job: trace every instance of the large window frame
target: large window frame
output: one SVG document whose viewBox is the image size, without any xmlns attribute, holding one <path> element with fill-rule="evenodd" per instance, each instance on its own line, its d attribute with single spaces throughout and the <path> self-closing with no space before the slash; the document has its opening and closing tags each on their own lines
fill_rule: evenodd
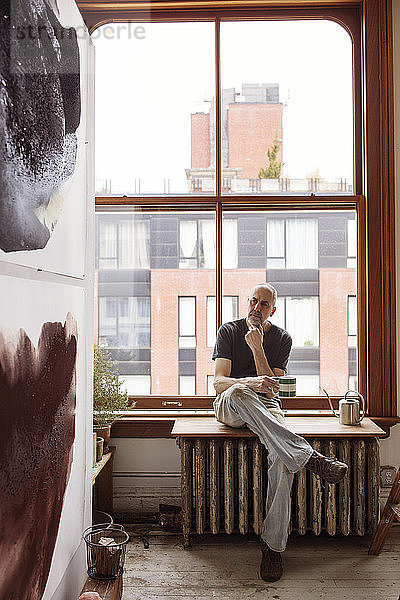
<svg viewBox="0 0 400 600">
<path fill-rule="evenodd" d="M 250 196 L 230 197 L 222 195 L 221 166 L 221 139 L 217 135 L 216 152 L 216 195 L 198 198 L 192 196 L 173 198 L 96 197 L 96 206 L 140 206 L 154 210 L 214 210 L 216 215 L 216 300 L 217 325 L 221 322 L 222 310 L 222 214 L 240 210 L 326 210 L 355 209 L 357 216 L 357 268 L 359 389 L 366 399 L 369 415 L 383 425 L 389 426 L 397 422 L 396 345 L 396 325 L 395 304 L 390 299 L 395 297 L 395 255 L 394 206 L 394 164 L 391 0 L 366 0 L 357 3 L 341 0 L 334 3 L 322 0 L 307 7 L 302 0 L 286 1 L 254 0 L 242 5 L 236 0 L 194 0 L 177 3 L 168 0 L 147 2 L 108 2 L 105 8 L 101 1 L 78 0 L 78 4 L 91 33 L 102 24 L 113 22 L 215 21 L 217 49 L 219 44 L 219 25 L 221 20 L 290 19 L 330 19 L 342 25 L 349 33 L 353 41 L 354 132 L 355 155 L 353 196 Z M 328 406 L 321 397 L 307 397 L 285 402 L 286 409 L 324 409 Z M 211 397 L 179 398 L 185 408 L 210 408 Z M 138 408 L 161 408 L 165 397 L 136 397 Z M 221 98 L 220 66 L 216 51 L 216 97 Z M 216 102 L 216 131 L 221 131 L 221 104 Z"/>
</svg>

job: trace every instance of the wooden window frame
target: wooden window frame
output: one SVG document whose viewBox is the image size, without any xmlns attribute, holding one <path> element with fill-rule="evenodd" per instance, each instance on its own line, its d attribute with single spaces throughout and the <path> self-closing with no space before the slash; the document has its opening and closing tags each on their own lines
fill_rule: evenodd
<svg viewBox="0 0 400 600">
<path fill-rule="evenodd" d="M 190 0 L 157 0 L 141 2 L 123 2 L 78 0 L 78 5 L 91 33 L 101 25 L 112 22 L 183 21 L 198 21 L 222 18 L 231 20 L 324 18 L 336 21 L 347 29 L 360 52 L 354 52 L 354 137 L 356 145 L 355 164 L 354 196 L 283 197 L 265 198 L 219 196 L 221 143 L 216 143 L 217 165 L 217 196 L 179 199 L 171 198 L 96 198 L 96 205 L 140 205 L 157 210 L 165 208 L 182 210 L 187 203 L 197 210 L 207 210 L 212 206 L 216 214 L 216 245 L 221 253 L 222 210 L 258 210 L 263 208 L 284 210 L 312 208 L 323 209 L 357 208 L 358 289 L 359 373 L 360 389 L 367 399 L 368 414 L 384 425 L 390 426 L 399 421 L 397 414 L 396 355 L 396 305 L 392 300 L 396 297 L 395 274 L 394 171 L 394 135 L 392 19 L 391 0 L 365 0 L 361 2 L 320 0 L 309 4 L 304 0 Z M 287 408 L 326 409 L 321 398 L 307 398 L 285 403 Z M 217 320 L 221 320 L 222 300 L 222 265 L 217 266 L 216 276 Z M 210 397 L 180 398 L 186 408 L 210 408 Z M 146 406 L 160 409 L 163 396 L 146 397 Z M 221 110 L 217 103 L 216 125 L 220 131 Z M 219 65 L 216 64 L 217 97 L 219 97 Z M 138 409 L 145 397 L 138 397 Z"/>
</svg>

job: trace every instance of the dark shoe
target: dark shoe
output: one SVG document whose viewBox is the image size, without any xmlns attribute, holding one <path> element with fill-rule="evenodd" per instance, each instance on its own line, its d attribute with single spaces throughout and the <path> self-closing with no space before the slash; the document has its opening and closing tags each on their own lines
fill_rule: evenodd
<svg viewBox="0 0 400 600">
<path fill-rule="evenodd" d="M 347 464 L 325 456 L 316 451 L 315 450 L 306 464 L 305 468 L 316 474 L 322 479 L 329 483 L 337 483 L 344 478 L 348 470 Z"/>
<path fill-rule="evenodd" d="M 280 579 L 283 573 L 283 565 L 281 553 L 271 550 L 265 542 L 261 541 L 262 558 L 260 566 L 260 576 L 264 581 L 268 582 L 272 582 L 276 581 Z"/>
</svg>

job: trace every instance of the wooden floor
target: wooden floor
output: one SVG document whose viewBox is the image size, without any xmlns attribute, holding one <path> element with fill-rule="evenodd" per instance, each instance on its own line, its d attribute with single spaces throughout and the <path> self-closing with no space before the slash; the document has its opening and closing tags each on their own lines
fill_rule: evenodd
<svg viewBox="0 0 400 600">
<path fill-rule="evenodd" d="M 181 535 L 149 534 L 150 547 L 146 550 L 141 540 L 132 533 L 125 566 L 123 600 L 160 600 L 167 598 L 174 600 L 202 600 L 209 599 L 256 600 L 261 599 L 290 600 L 400 600 L 400 529 L 392 528 L 380 556 L 368 556 L 369 537 L 361 538 L 357 537 L 299 536 L 294 534 L 290 537 L 288 547 L 284 555 L 284 575 L 280 581 L 270 584 L 263 582 L 259 577 L 258 570 L 261 555 L 258 540 L 237 535 L 205 536 L 194 536 L 193 547 L 187 551 L 183 549 Z"/>
</svg>

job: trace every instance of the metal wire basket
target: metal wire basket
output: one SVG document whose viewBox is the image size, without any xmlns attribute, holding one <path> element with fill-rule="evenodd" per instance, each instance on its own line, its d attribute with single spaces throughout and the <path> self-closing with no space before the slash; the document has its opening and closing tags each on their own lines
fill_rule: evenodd
<svg viewBox="0 0 400 600">
<path fill-rule="evenodd" d="M 86 542 L 87 556 L 87 573 L 90 578 L 103 580 L 106 579 L 116 579 L 122 574 L 125 560 L 126 550 L 126 546 L 130 538 L 122 525 L 104 523 L 88 527 L 83 534 L 83 538 Z"/>
</svg>

